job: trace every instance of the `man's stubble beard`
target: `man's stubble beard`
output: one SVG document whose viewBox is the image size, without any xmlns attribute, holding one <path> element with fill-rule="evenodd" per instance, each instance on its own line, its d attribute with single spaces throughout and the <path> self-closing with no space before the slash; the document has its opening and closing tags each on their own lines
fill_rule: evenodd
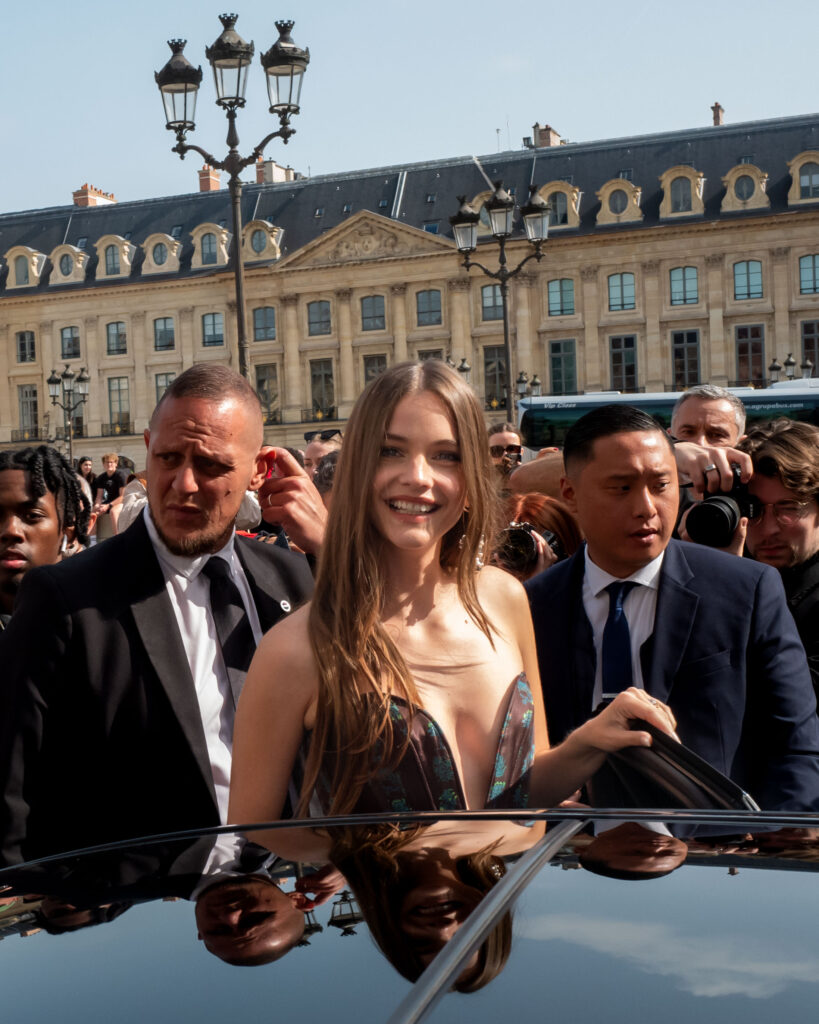
<svg viewBox="0 0 819 1024">
<path fill-rule="evenodd" d="M 169 538 L 162 529 L 155 511 L 151 506 L 150 497 L 148 502 L 154 527 L 159 537 L 169 552 L 177 556 L 194 558 L 204 554 L 211 554 L 221 549 L 227 543 L 235 528 L 235 518 L 230 524 L 228 528 L 217 536 L 208 530 L 208 524 L 180 540 Z"/>
</svg>

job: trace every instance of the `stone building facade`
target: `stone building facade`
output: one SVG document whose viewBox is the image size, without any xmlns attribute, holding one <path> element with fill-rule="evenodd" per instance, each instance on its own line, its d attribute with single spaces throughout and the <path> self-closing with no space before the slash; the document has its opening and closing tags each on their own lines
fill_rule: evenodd
<svg viewBox="0 0 819 1024">
<path fill-rule="evenodd" d="M 471 380 L 491 416 L 504 399 L 503 388 L 522 371 L 541 380 L 544 394 L 607 390 L 671 390 L 699 382 L 764 384 L 772 359 L 819 363 L 819 116 L 810 116 L 564 146 L 555 131 L 538 127 L 519 151 L 305 179 L 260 165 L 257 182 L 244 187 L 242 236 L 251 375 L 266 410 L 268 442 L 299 445 L 306 429 L 342 424 L 367 380 L 392 362 L 435 355 L 471 365 Z M 88 185 L 74 193 L 71 206 L 0 215 L 0 447 L 63 434 L 63 413 L 50 405 L 46 380 L 53 369 L 87 370 L 89 398 L 76 421 L 74 453 L 96 456 L 112 448 L 141 465 L 143 429 L 168 380 L 196 361 L 238 362 L 229 200 L 212 171 L 202 169 L 198 194 L 125 203 Z M 552 221 L 542 260 L 530 262 L 510 286 L 511 367 L 504 366 L 499 289 L 488 277 L 463 270 L 447 221 L 464 192 L 479 208 L 498 178 L 524 203 L 532 180 L 551 207 Z M 495 268 L 498 248 L 484 228 L 476 259 Z M 521 234 L 507 246 L 511 266 L 532 251 Z"/>
</svg>

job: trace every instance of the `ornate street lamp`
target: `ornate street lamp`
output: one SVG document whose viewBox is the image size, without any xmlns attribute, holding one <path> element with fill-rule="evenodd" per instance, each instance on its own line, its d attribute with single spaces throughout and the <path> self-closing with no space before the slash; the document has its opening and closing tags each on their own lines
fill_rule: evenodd
<svg viewBox="0 0 819 1024">
<path fill-rule="evenodd" d="M 791 353 L 788 353 L 788 355 L 784 362 L 784 366 L 786 373 L 786 378 L 792 380 L 795 375 L 796 362 Z"/>
<path fill-rule="evenodd" d="M 290 124 L 290 117 L 299 112 L 302 79 L 310 58 L 308 49 L 301 49 L 294 44 L 290 34 L 294 23 L 290 21 L 275 22 L 280 38 L 260 57 L 266 78 L 271 113 L 278 117 L 280 127 L 269 134 L 244 159 L 238 152 L 239 139 L 235 124 L 237 110 L 244 106 L 248 72 L 255 50 L 253 42 L 246 43 L 235 29 L 237 14 L 221 14 L 222 33 L 205 52 L 213 72 L 218 106 L 223 108 L 228 119 L 227 144 L 230 152 L 221 161 L 200 147 L 186 142 L 186 134 L 196 128 L 194 119 L 197 93 L 202 79 L 201 67 L 194 69 L 182 52 L 186 41 L 178 39 L 168 41 L 173 56 L 154 77 L 163 99 L 167 128 L 175 133 L 177 141 L 172 151 L 178 153 L 182 160 L 189 151 L 198 152 L 211 167 L 228 172 L 233 224 L 233 265 L 236 293 L 239 372 L 249 378 L 249 349 L 246 328 L 242 248 L 241 183 L 239 175 L 248 166 L 255 163 L 271 140 L 278 137 L 286 144 L 296 131 Z"/>
<path fill-rule="evenodd" d="M 477 249 L 477 231 L 480 214 L 467 202 L 465 196 L 458 196 L 460 209 L 450 220 L 456 245 L 464 257 L 462 265 L 467 270 L 476 267 L 489 277 L 499 282 L 502 312 L 506 381 L 506 417 L 511 421 L 514 416 L 514 397 L 509 384 L 512 364 L 509 337 L 508 308 L 508 280 L 519 273 L 525 264 L 534 259 L 540 261 L 543 255 L 541 249 L 548 236 L 549 213 L 547 204 L 537 195 L 537 186 L 529 185 L 530 199 L 521 211 L 527 238 L 535 249 L 512 269 L 507 266 L 506 243 L 513 231 L 515 207 L 514 199 L 503 187 L 501 180 L 494 182 L 494 193 L 484 204 L 493 237 L 499 244 L 499 265 L 497 271 L 492 271 L 476 261 L 470 260 L 470 254 Z"/>
<path fill-rule="evenodd" d="M 812 374 L 813 364 L 811 360 L 806 357 L 803 363 L 800 364 L 800 368 L 803 380 L 807 380 L 811 378 Z"/>
<path fill-rule="evenodd" d="M 779 375 L 782 371 L 782 367 L 778 362 L 775 356 L 768 368 L 769 375 L 772 383 L 777 383 L 779 380 Z"/>
<path fill-rule="evenodd" d="M 58 376 L 53 368 L 47 382 L 52 405 L 61 408 L 63 412 L 65 433 L 68 441 L 69 455 L 69 461 L 73 463 L 73 421 L 75 413 L 83 406 L 87 399 L 90 379 L 83 366 L 77 376 L 66 363 L 63 373 Z"/>
<path fill-rule="evenodd" d="M 530 390 L 532 397 L 540 397 L 542 394 L 542 383 L 538 375 L 535 372 L 530 382 Z"/>
<path fill-rule="evenodd" d="M 354 925 L 364 920 L 354 896 L 347 890 L 343 890 L 338 900 L 333 901 L 329 926 L 338 928 L 342 936 L 356 935 Z"/>
<path fill-rule="evenodd" d="M 471 379 L 471 366 L 464 356 L 457 367 L 458 372 L 462 375 L 462 379 L 468 384 Z"/>
</svg>

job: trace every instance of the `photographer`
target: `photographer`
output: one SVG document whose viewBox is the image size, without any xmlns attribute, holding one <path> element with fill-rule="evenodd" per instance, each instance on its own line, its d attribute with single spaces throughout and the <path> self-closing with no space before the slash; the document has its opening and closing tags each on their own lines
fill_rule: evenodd
<svg viewBox="0 0 819 1024">
<path fill-rule="evenodd" d="M 504 521 L 509 524 L 498 535 L 492 561 L 522 581 L 529 579 L 559 561 L 571 556 L 582 545 L 582 536 L 573 515 L 563 503 L 538 493 L 511 496 L 504 505 Z"/>
<path fill-rule="evenodd" d="M 791 610 L 808 657 L 814 688 L 819 695 L 819 507 L 816 502 L 819 491 L 819 429 L 809 424 L 783 419 L 779 419 L 752 429 L 739 445 L 752 459 L 754 473 L 749 485 L 749 491 L 755 503 L 747 529 L 746 549 L 755 559 L 779 570 Z"/>
<path fill-rule="evenodd" d="M 520 464 L 522 449 L 521 438 L 514 424 L 506 422 L 491 424 L 488 429 L 488 440 L 490 455 L 500 477 L 501 486 L 504 490 L 508 489 L 508 475 Z"/>
</svg>

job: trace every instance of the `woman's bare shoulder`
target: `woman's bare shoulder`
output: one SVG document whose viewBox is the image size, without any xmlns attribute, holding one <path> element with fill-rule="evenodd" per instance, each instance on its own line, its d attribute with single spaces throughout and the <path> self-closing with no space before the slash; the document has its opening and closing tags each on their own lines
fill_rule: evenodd
<svg viewBox="0 0 819 1024">
<path fill-rule="evenodd" d="M 265 671 L 269 678 L 276 680 L 278 689 L 284 688 L 299 681 L 316 678 L 316 663 L 309 640 L 309 604 L 300 608 L 271 628 L 263 637 L 257 649 L 251 669 L 257 676 L 260 670 Z"/>
<path fill-rule="evenodd" d="M 495 566 L 485 566 L 477 576 L 477 591 L 480 601 L 488 609 L 497 606 L 502 608 L 511 602 L 515 608 L 528 603 L 526 595 L 521 583 L 509 573 Z"/>
</svg>

